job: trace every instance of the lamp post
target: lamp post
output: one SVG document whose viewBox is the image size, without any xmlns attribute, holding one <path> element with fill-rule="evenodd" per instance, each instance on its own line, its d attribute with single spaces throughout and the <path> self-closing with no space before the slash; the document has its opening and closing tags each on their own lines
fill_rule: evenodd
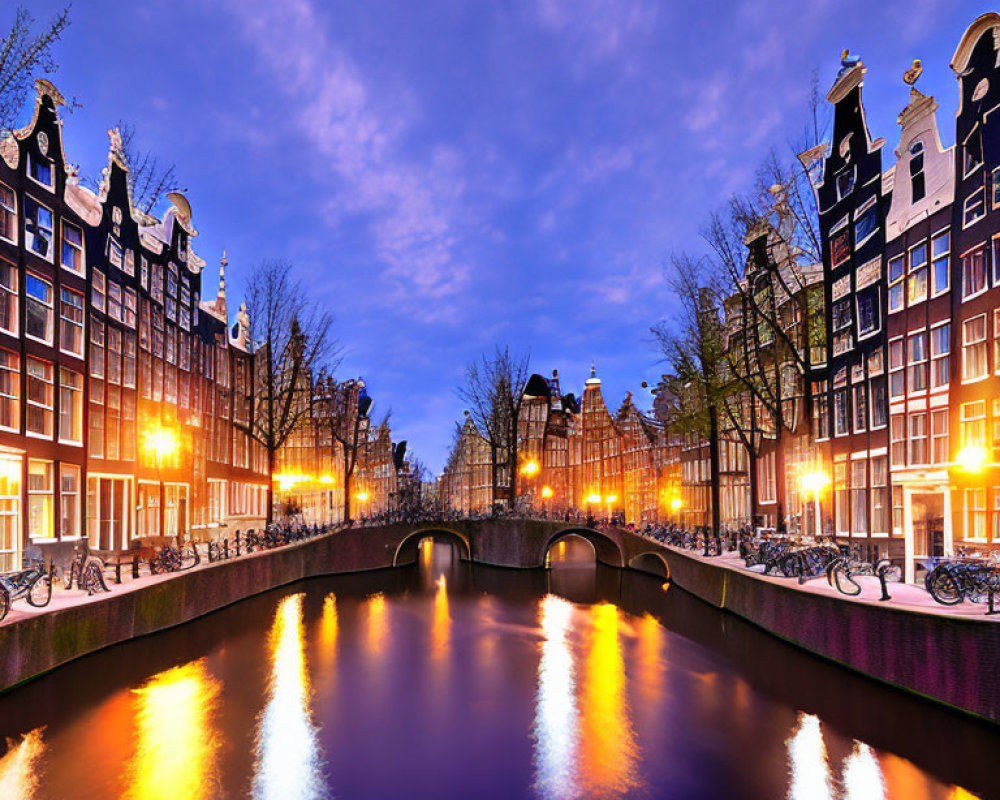
<svg viewBox="0 0 1000 800">
<path fill-rule="evenodd" d="M 553 492 L 552 488 L 546 485 L 542 487 L 541 492 L 541 496 L 543 500 L 543 510 L 549 512 L 551 503 L 549 502 L 553 496 Z"/>
<path fill-rule="evenodd" d="M 605 497 L 608 509 L 607 516 L 609 527 L 612 523 L 612 512 L 613 506 L 617 501 L 618 499 L 616 494 L 610 494 Z"/>
<path fill-rule="evenodd" d="M 673 497 L 670 502 L 671 509 L 674 513 L 676 521 L 679 525 L 680 522 L 680 511 L 683 505 L 683 503 L 680 497 Z"/>
<path fill-rule="evenodd" d="M 363 506 L 369 499 L 369 494 L 366 490 L 362 490 L 355 493 L 355 498 L 358 502 L 358 509 L 360 515 L 363 510 Z"/>
<path fill-rule="evenodd" d="M 145 437 L 145 445 L 147 450 L 153 454 L 158 475 L 159 515 L 158 527 L 161 535 L 165 535 L 165 490 L 161 467 L 162 459 L 169 458 L 177 452 L 179 445 L 178 438 L 175 432 L 168 428 L 158 425 L 147 430 Z"/>
<path fill-rule="evenodd" d="M 530 459 L 524 463 L 519 470 L 522 475 L 528 478 L 534 478 L 540 471 L 540 465 L 535 459 Z M 532 502 L 532 506 L 534 506 L 534 492 L 532 492 L 531 498 Z M 514 503 L 516 506 L 517 500 L 516 493 L 515 492 Z"/>
</svg>

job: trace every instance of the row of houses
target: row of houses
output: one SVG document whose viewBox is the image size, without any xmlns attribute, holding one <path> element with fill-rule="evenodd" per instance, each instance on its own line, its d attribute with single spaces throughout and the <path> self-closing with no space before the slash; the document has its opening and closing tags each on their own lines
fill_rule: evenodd
<svg viewBox="0 0 1000 800">
<path fill-rule="evenodd" d="M 194 251 L 195 230 L 189 200 L 175 191 L 161 219 L 142 211 L 132 202 L 129 169 L 118 130 L 111 130 L 108 159 L 96 191 L 87 188 L 63 149 L 62 95 L 49 81 L 39 80 L 31 122 L 0 140 L 0 570 L 19 568 L 25 548 L 88 538 L 95 549 L 125 549 L 136 536 L 214 537 L 263 524 L 272 496 L 267 454 L 253 434 L 255 367 L 248 312 L 244 304 L 230 325 L 223 255 L 216 295 L 204 296 L 205 261 Z M 395 478 L 387 429 L 371 433 L 366 419 L 360 425 L 357 474 L 381 498 Z M 342 462 L 314 468 L 307 475 L 344 484 Z M 297 432 L 278 455 L 277 462 L 295 465 L 302 435 Z M 312 520 L 342 519 L 330 509 L 336 497 L 315 497 L 328 508 L 309 512 Z M 289 510 L 289 500 L 277 491 L 278 510 Z M 325 443 L 314 440 L 311 469 Z M 318 432 L 318 410 L 309 424 Z"/>
<path fill-rule="evenodd" d="M 868 129 L 862 93 L 867 67 L 847 51 L 826 98 L 834 112 L 830 139 L 799 155 L 814 191 L 821 260 L 812 264 L 796 245 L 793 214 L 783 186 L 774 187 L 774 203 L 745 232 L 746 263 L 735 289 L 716 307 L 724 345 L 722 391 L 713 398 L 718 414 L 717 459 L 705 432 L 679 424 L 678 410 L 704 401 L 665 379 L 649 417 L 637 412 L 629 398 L 615 415 L 606 411 L 596 377 L 587 382 L 582 402 L 559 395 L 558 383 L 533 377 L 526 390 L 526 418 L 520 427 L 521 452 L 541 469 L 519 476 L 518 495 L 537 502 L 537 483 L 557 507 L 583 508 L 589 499 L 612 496 L 629 522 L 677 519 L 689 525 L 710 524 L 716 490 L 721 524 L 798 535 L 832 535 L 905 563 L 910 580 L 926 557 L 1000 548 L 1000 113 L 1000 14 L 990 12 L 977 19 L 962 36 L 950 65 L 958 83 L 959 101 L 952 146 L 943 147 L 934 100 L 915 87 L 923 67 L 918 60 L 905 73 L 893 155 Z M 443 504 L 476 511 L 489 506 L 489 454 L 467 420 L 440 485 Z"/>
</svg>

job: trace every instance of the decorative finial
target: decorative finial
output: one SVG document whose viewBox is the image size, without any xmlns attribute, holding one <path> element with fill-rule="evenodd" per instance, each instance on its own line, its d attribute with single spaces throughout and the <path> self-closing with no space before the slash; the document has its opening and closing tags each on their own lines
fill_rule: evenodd
<svg viewBox="0 0 1000 800">
<path fill-rule="evenodd" d="M 591 378 L 595 378 L 596 376 L 595 362 L 592 360 L 590 375 Z"/>
<path fill-rule="evenodd" d="M 913 87 L 921 75 L 923 70 L 921 59 L 915 59 L 913 62 L 912 67 L 904 73 L 903 78 L 904 83 L 912 87 Z"/>
<path fill-rule="evenodd" d="M 846 48 L 842 51 L 841 58 L 842 61 L 846 60 L 849 54 L 849 48 Z"/>
</svg>

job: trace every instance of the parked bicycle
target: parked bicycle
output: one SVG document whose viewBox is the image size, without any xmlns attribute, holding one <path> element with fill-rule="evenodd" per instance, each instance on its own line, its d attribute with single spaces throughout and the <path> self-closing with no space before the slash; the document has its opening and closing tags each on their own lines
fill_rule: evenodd
<svg viewBox="0 0 1000 800">
<path fill-rule="evenodd" d="M 44 607 L 51 601 L 52 583 L 54 569 L 51 565 L 46 568 L 39 548 L 29 548 L 23 560 L 27 565 L 24 569 L 0 574 L 0 620 L 4 619 L 9 612 L 12 603 L 16 600 L 24 598 L 32 607 Z"/>
<path fill-rule="evenodd" d="M 110 591 L 104 579 L 104 564 L 102 560 L 91 553 L 88 541 L 84 539 L 77 543 L 74 558 L 70 565 L 66 581 L 66 589 L 77 588 L 86 591 L 89 597 L 99 591 L 105 592 Z"/>
<path fill-rule="evenodd" d="M 158 550 L 154 556 L 149 560 L 150 570 L 153 574 L 182 571 L 192 568 L 200 563 L 201 558 L 196 546 L 192 545 L 185 545 L 178 547 L 167 545 Z"/>
<path fill-rule="evenodd" d="M 988 602 L 991 594 L 1000 594 L 1000 566 L 985 560 L 956 560 L 940 561 L 925 575 L 925 586 L 935 601 L 943 605 L 956 605 L 967 599 L 975 603 Z"/>
</svg>

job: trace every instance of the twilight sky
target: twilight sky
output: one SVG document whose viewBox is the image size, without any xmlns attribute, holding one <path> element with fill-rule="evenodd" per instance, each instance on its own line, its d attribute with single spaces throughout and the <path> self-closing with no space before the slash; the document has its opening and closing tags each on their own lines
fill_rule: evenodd
<svg viewBox="0 0 1000 800">
<path fill-rule="evenodd" d="M 92 175 L 106 164 L 107 129 L 120 117 L 135 124 L 140 146 L 173 163 L 195 211 L 196 251 L 209 262 L 204 294 L 210 297 L 222 248 L 228 249 L 230 298 L 238 298 L 246 270 L 261 257 L 285 257 L 333 310 L 347 355 L 340 374 L 365 377 L 379 416 L 391 407 L 394 433 L 437 473 L 463 406 L 456 394 L 466 363 L 499 341 L 530 350 L 535 372 L 560 371 L 564 391 L 580 392 L 593 358 L 610 407 L 663 370 L 647 329 L 671 312 L 662 270 L 672 250 L 704 251 L 698 233 L 708 213 L 745 186 L 770 147 L 785 148 L 804 125 L 811 72 L 818 68 L 824 94 L 834 78 L 843 47 L 860 54 L 869 69 L 864 93 L 873 137 L 885 136 L 889 160 L 897 139 L 896 116 L 908 98 L 900 76 L 917 56 L 924 61 L 920 90 L 938 96 L 944 145 L 952 144 L 957 85 L 948 65 L 965 27 L 992 4 L 954 0 L 786 0 L 681 4 L 640 0 L 384 0 L 364 2 L 305 0 L 143 0 L 139 3 L 92 0 L 74 5 L 71 26 L 58 48 L 57 86 L 83 106 L 66 119 L 66 156 Z M 30 0 L 37 19 L 48 19 L 62 2 Z"/>
</svg>

